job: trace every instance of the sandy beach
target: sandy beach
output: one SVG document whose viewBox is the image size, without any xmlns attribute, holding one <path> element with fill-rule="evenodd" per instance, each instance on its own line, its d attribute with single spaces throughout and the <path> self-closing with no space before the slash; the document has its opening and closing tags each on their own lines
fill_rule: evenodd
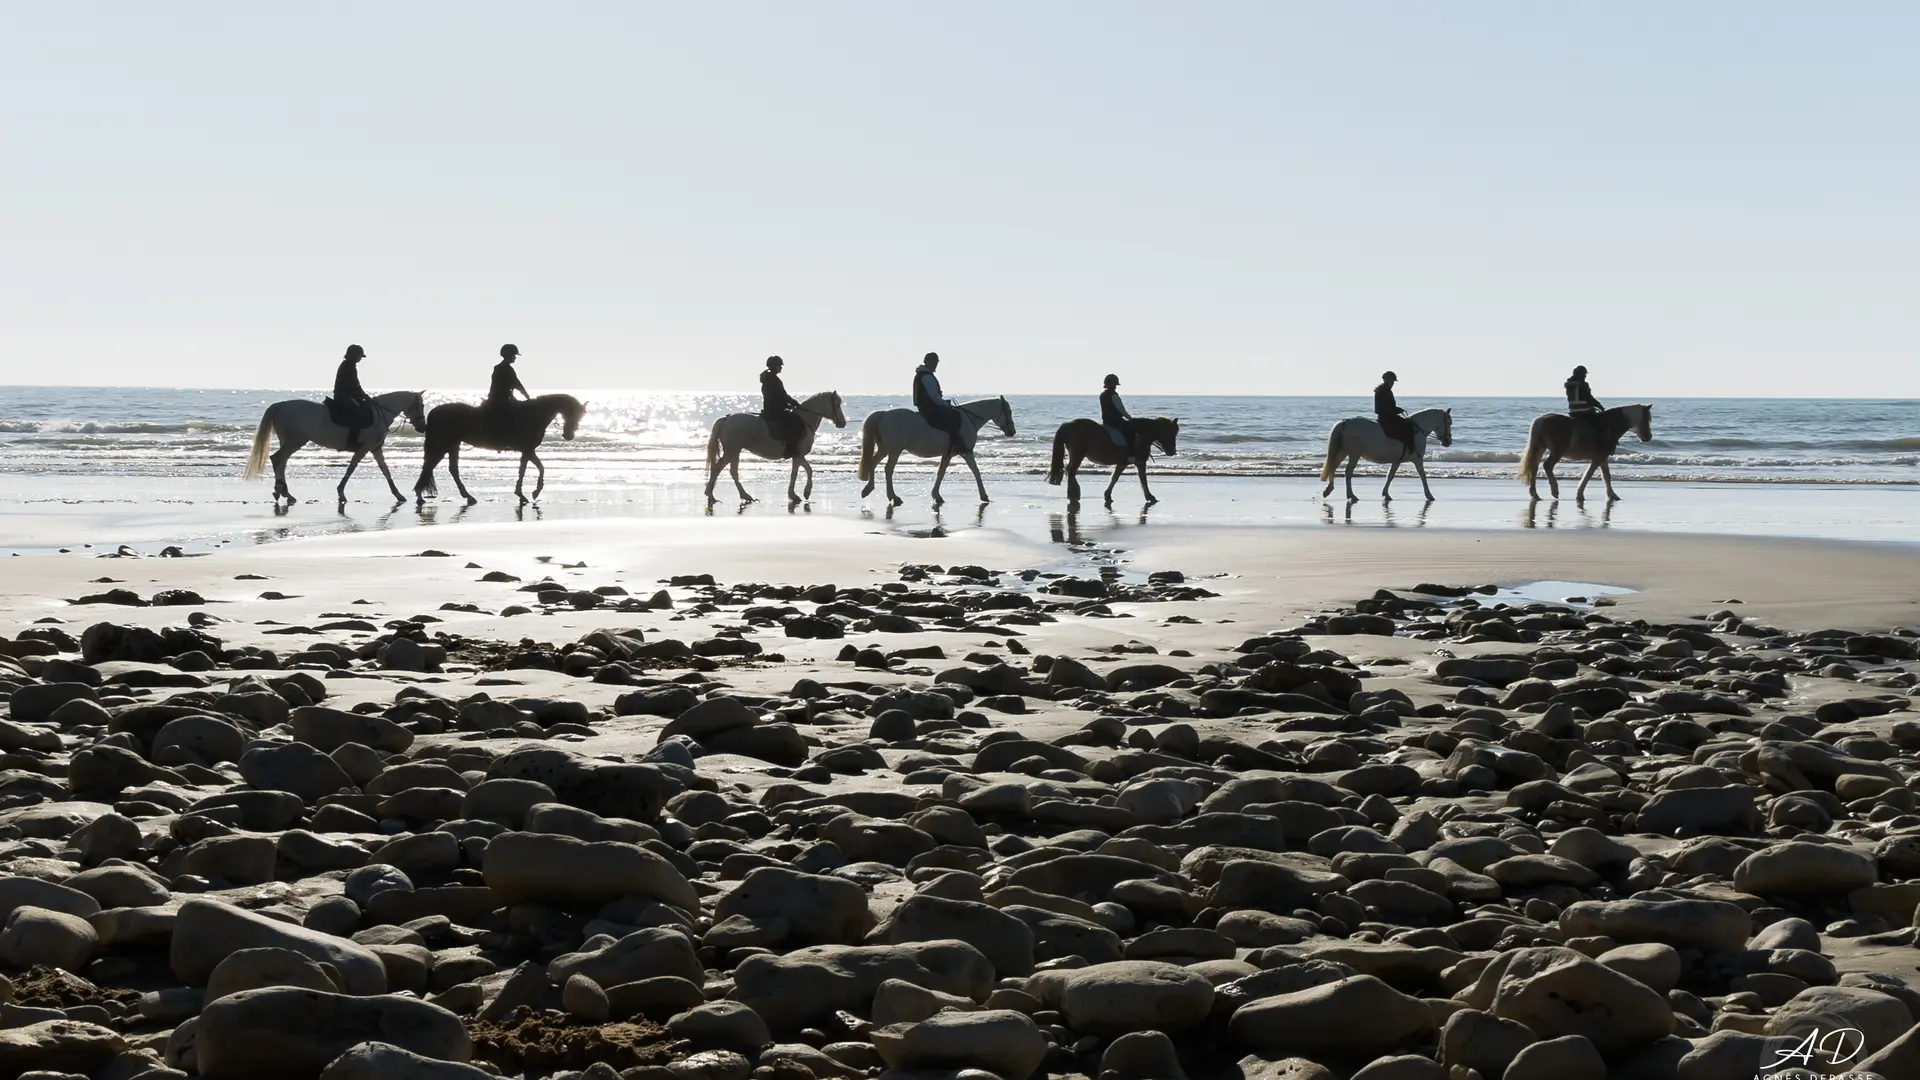
<svg viewBox="0 0 1920 1080">
<path fill-rule="evenodd" d="M 3 962 L 16 968 L 13 1061 L 70 1060 L 83 1076 L 309 1076 L 712 1077 L 1440 1078 L 1717 1077 L 1754 1074 L 1816 1029 L 1861 1032 L 1844 1064 L 1897 1078 L 1916 1062 L 1912 738 L 1920 552 L 1904 546 L 1643 533 L 1161 526 L 1043 538 L 987 527 L 932 532 L 836 515 L 497 523 L 299 539 L 184 557 L 19 556 L 0 563 L 0 675 L 11 689 Z M 385 1024 L 390 1045 L 359 1045 L 358 1023 Z M 343 1019 L 314 1027 L 308 986 Z"/>
</svg>

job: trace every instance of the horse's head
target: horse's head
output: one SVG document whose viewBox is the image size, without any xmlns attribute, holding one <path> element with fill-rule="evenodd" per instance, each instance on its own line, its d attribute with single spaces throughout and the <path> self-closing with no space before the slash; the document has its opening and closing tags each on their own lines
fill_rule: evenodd
<svg viewBox="0 0 1920 1080">
<path fill-rule="evenodd" d="M 837 427 L 845 428 L 847 422 L 844 413 L 843 401 L 837 391 L 826 391 L 815 395 L 802 404 L 804 408 L 828 419 Z"/>
<path fill-rule="evenodd" d="M 1452 422 L 1452 413 L 1450 408 L 1442 411 L 1436 434 L 1440 444 L 1444 447 L 1450 447 L 1452 442 L 1451 426 Z"/>
<path fill-rule="evenodd" d="M 1153 440 L 1166 456 L 1177 456 L 1177 442 L 1179 423 L 1177 418 L 1171 420 L 1162 417 L 1152 420 L 1154 430 Z"/>
<path fill-rule="evenodd" d="M 579 424 L 586 410 L 586 403 L 568 396 L 563 403 L 563 417 L 564 421 L 562 435 L 564 440 L 573 440 L 577 433 Z"/>
<path fill-rule="evenodd" d="M 424 408 L 424 393 L 413 393 L 408 396 L 403 404 L 403 412 L 410 425 L 417 431 L 424 432 L 427 426 Z"/>
<path fill-rule="evenodd" d="M 1006 398 L 1002 395 L 998 400 L 998 406 L 992 422 L 1007 436 L 1011 437 L 1015 435 L 1016 431 L 1011 407 Z"/>
<path fill-rule="evenodd" d="M 1626 407 L 1627 418 L 1637 438 L 1644 443 L 1652 441 L 1651 426 L 1651 405 L 1637 404 Z"/>
</svg>

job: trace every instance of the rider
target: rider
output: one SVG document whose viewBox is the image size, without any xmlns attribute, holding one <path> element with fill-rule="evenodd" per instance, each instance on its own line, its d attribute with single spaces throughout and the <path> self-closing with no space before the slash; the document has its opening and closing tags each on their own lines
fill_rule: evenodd
<svg viewBox="0 0 1920 1080">
<path fill-rule="evenodd" d="M 759 374 L 763 399 L 762 418 L 767 423 L 770 434 L 784 444 L 784 457 L 793 458 L 798 452 L 798 443 L 803 434 L 803 426 L 798 415 L 799 403 L 785 389 L 780 374 L 785 362 L 779 355 L 767 357 L 766 368 Z"/>
<path fill-rule="evenodd" d="M 1150 445 L 1141 424 L 1128 412 L 1117 390 L 1120 382 L 1116 374 L 1107 374 L 1104 380 L 1104 388 L 1099 398 L 1102 423 L 1111 430 L 1116 430 L 1121 433 L 1130 454 L 1143 462 L 1150 451 Z"/>
<path fill-rule="evenodd" d="M 492 422 L 496 425 L 506 417 L 516 392 L 524 399 L 531 399 L 513 367 L 519 351 L 516 345 L 506 344 L 500 347 L 501 361 L 492 368 L 490 387 L 483 409 L 490 414 Z"/>
<path fill-rule="evenodd" d="M 931 426 L 948 434 L 956 451 L 963 453 L 971 452 L 964 419 L 959 409 L 944 397 L 936 374 L 939 363 L 938 353 L 929 352 L 917 369 L 913 385 L 913 400 L 915 409 Z"/>
<path fill-rule="evenodd" d="M 1603 420 L 1603 407 L 1593 395 L 1586 380 L 1587 368 L 1583 365 L 1574 367 L 1571 377 L 1564 384 L 1568 402 L 1570 416 L 1578 423 L 1586 423 L 1592 437 L 1596 451 L 1605 451 L 1605 434 Z"/>
<path fill-rule="evenodd" d="M 1397 381 L 1397 375 L 1390 370 L 1382 374 L 1382 381 L 1374 392 L 1374 407 L 1376 418 L 1384 433 L 1402 443 L 1409 459 L 1416 454 L 1417 433 L 1412 423 L 1406 419 L 1405 411 L 1398 406 L 1392 387 Z"/>
<path fill-rule="evenodd" d="M 371 425 L 374 420 L 371 398 L 360 384 L 357 365 L 366 354 L 361 346 L 354 344 L 349 346 L 337 370 L 332 399 L 342 425 L 349 430 L 345 449 L 356 452 L 361 448 L 360 432 Z"/>
</svg>

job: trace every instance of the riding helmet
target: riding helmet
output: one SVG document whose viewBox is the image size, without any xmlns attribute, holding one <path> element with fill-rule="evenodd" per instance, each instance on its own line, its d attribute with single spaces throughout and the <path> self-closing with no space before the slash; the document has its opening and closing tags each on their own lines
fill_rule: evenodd
<svg viewBox="0 0 1920 1080">
<path fill-rule="evenodd" d="M 772 368 L 783 366 L 784 362 L 780 356 L 775 355 L 767 358 L 766 363 L 767 367 Z"/>
<path fill-rule="evenodd" d="M 350 360 L 357 360 L 362 358 L 366 355 L 364 349 L 355 343 L 346 348 L 345 359 Z"/>
<path fill-rule="evenodd" d="M 1575 367 L 1572 374 L 1577 377 L 1585 377 L 1588 373 L 1588 369 L 1583 365 Z"/>
<path fill-rule="evenodd" d="M 515 344 L 506 344 L 500 347 L 500 356 L 503 358 L 512 358 L 517 356 L 520 351 Z"/>
<path fill-rule="evenodd" d="M 1120 382 L 1116 374 L 1109 374 L 1105 376 L 1104 385 L 1111 387 L 1118 386 Z"/>
<path fill-rule="evenodd" d="M 1397 375 L 1391 371 L 1383 372 L 1382 381 L 1390 383 L 1397 381 Z"/>
<path fill-rule="evenodd" d="M 923 362 L 930 364 L 937 363 L 939 360 L 938 354 L 934 352 L 930 352 L 925 355 Z"/>
</svg>

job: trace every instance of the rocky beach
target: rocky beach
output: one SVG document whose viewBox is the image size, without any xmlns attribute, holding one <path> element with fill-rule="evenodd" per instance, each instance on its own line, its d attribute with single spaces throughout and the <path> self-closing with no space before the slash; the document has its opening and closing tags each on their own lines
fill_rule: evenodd
<svg viewBox="0 0 1920 1080">
<path fill-rule="evenodd" d="M 42 555 L 0 562 L 0 970 L 0 1080 L 615 1078 L 650 1080 L 1083 1077 L 1095 1080 L 1736 1080 L 1767 1075 L 1920 1076 L 1920 724 L 1909 712 L 1920 680 L 1919 553 L 1904 547 L 1639 535 L 1168 528 L 1113 543 L 1027 544 L 987 530 L 915 536 L 840 519 L 571 522 L 322 538 L 181 558 Z"/>
</svg>

